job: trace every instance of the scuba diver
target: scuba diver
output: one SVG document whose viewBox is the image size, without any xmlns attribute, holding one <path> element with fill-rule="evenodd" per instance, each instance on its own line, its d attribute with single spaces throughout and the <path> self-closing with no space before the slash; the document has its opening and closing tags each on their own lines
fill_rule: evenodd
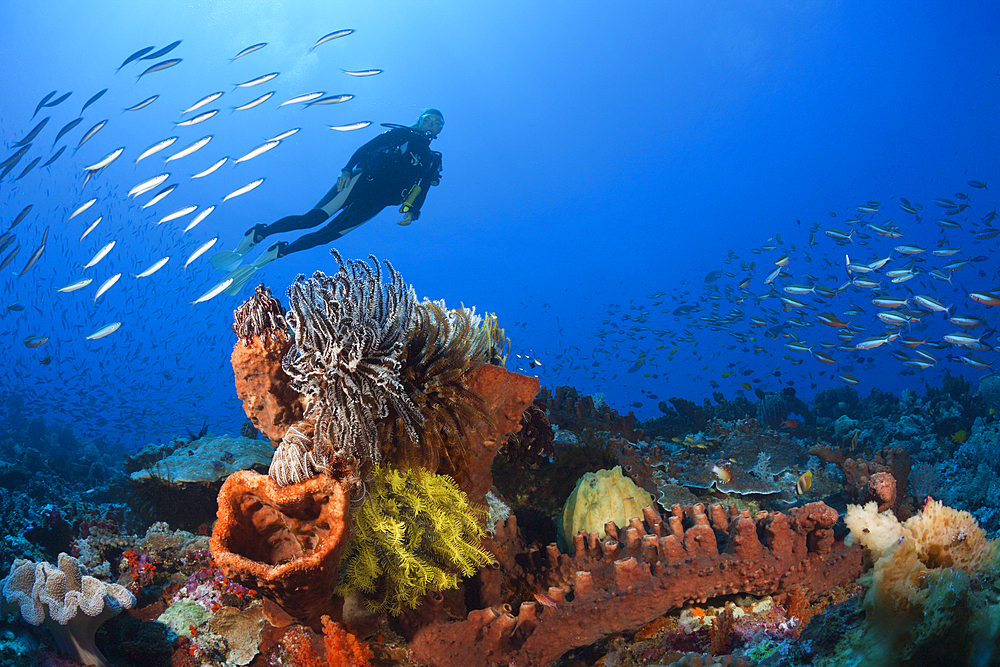
<svg viewBox="0 0 1000 667">
<path fill-rule="evenodd" d="M 441 173 L 441 153 L 430 150 L 430 142 L 437 137 L 444 125 L 443 115 L 437 109 L 429 108 L 424 111 L 412 126 L 383 123 L 387 130 L 357 149 L 341 172 L 335 185 L 308 213 L 283 217 L 270 225 L 258 224 L 249 229 L 234 251 L 218 253 L 210 259 L 215 268 L 231 272 L 227 277 L 234 280 L 224 292 L 235 296 L 256 271 L 277 258 L 328 243 L 346 234 L 374 217 L 385 207 L 398 205 L 403 217 L 397 224 L 405 226 L 418 219 L 428 188 L 439 184 Z M 241 266 L 244 256 L 267 237 L 277 234 L 314 227 L 328 221 L 324 227 L 290 242 L 278 241 L 251 264 Z"/>
</svg>

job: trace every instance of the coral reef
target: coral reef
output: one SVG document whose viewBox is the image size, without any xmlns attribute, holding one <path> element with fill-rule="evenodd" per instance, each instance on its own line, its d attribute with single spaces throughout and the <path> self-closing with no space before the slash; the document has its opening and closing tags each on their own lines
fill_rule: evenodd
<svg viewBox="0 0 1000 667">
<path fill-rule="evenodd" d="M 562 517 L 562 534 L 568 546 L 572 545 L 572 536 L 582 530 L 586 533 L 599 533 L 601 538 L 605 537 L 605 523 L 614 522 L 618 525 L 626 525 L 631 517 L 642 517 L 642 508 L 654 504 L 651 495 L 623 476 L 619 465 L 610 470 L 600 470 L 594 473 L 586 473 L 581 477 L 564 505 Z"/>
<path fill-rule="evenodd" d="M 324 475 L 318 475 L 302 482 L 280 487 L 268 476 L 241 470 L 229 477 L 223 485 L 218 498 L 218 519 L 213 530 L 210 548 L 218 567 L 230 578 L 243 585 L 258 591 L 294 618 L 318 629 L 321 615 L 331 614 L 339 618 L 339 601 L 333 594 L 337 579 L 337 565 L 347 546 L 351 527 L 347 496 L 340 482 Z"/>
<path fill-rule="evenodd" d="M 369 486 L 369 497 L 355 518 L 354 534 L 341 561 L 342 583 L 338 590 L 340 595 L 362 592 L 368 607 L 375 611 L 399 615 L 405 607 L 414 608 L 427 592 L 457 587 L 458 575 L 471 576 L 493 557 L 478 546 L 484 534 L 480 521 L 485 514 L 485 508 L 471 506 L 450 477 L 413 469 L 401 470 L 382 465 L 378 467 Z"/>
</svg>

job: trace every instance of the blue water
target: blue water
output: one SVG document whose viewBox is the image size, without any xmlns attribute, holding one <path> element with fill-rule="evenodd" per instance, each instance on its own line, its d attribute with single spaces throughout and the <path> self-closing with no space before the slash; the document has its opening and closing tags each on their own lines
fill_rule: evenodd
<svg viewBox="0 0 1000 667">
<path fill-rule="evenodd" d="M 982 257 L 941 283 L 922 274 L 900 285 L 878 276 L 889 295 L 931 295 L 960 314 L 994 317 L 966 293 L 997 288 L 997 239 L 974 241 L 998 203 L 1000 76 L 996 38 L 1000 9 L 990 2 L 631 3 L 627 2 L 89 2 L 5 3 L 0 131 L 4 160 L 40 118 L 52 117 L 22 161 L 0 184 L 0 232 L 30 203 L 33 210 L 13 231 L 22 249 L 0 278 L 1 395 L 9 408 L 22 396 L 24 409 L 0 409 L 0 419 L 43 419 L 49 428 L 67 424 L 79 437 L 132 448 L 208 424 L 210 432 L 235 432 L 244 420 L 229 367 L 231 311 L 251 292 L 190 305 L 225 275 L 208 265 L 209 254 L 234 247 L 248 226 L 308 210 L 329 188 L 352 152 L 388 122 L 410 124 L 426 106 L 441 109 L 447 125 L 432 147 L 444 153 L 442 184 L 429 193 L 420 220 L 404 228 L 391 208 L 335 244 L 344 257 L 388 259 L 421 296 L 497 313 L 517 352 L 542 364 L 529 369 L 514 355 L 508 366 L 536 373 L 547 387 L 569 384 L 643 418 L 658 416 L 657 402 L 677 395 L 700 403 L 717 385 L 726 397 L 794 386 L 805 399 L 853 374 L 860 390 L 934 386 L 946 370 L 973 380 L 987 371 L 961 363 L 955 348 L 933 350 L 935 366 L 903 376 L 895 342 L 862 354 L 828 348 L 837 365 L 786 349 L 788 332 L 815 347 L 837 339 L 814 315 L 862 306 L 866 313 L 846 319 L 868 327 L 855 341 L 885 331 L 870 304 L 873 292 L 855 288 L 787 314 L 763 281 L 783 253 L 790 259 L 778 288 L 791 282 L 838 287 L 847 279 L 844 254 L 863 262 L 893 256 L 881 273 L 905 265 L 896 244 L 962 247 L 947 260 L 919 255 L 921 272 L 959 258 Z M 280 295 L 297 274 L 336 270 L 327 248 L 319 248 L 274 262 L 256 276 Z M 179 66 L 136 79 L 150 60 L 115 70 L 134 50 L 178 41 Z M 295 126 L 302 130 L 265 155 L 192 182 L 189 176 Z M 162 171 L 172 172 L 177 191 L 145 211 L 124 195 L 137 183 Z M 174 127 L 186 106 L 220 89 L 219 116 L 193 127 Z M 283 100 L 313 90 L 356 95 L 335 106 L 275 108 Z M 219 206 L 202 224 L 182 235 L 192 216 L 157 226 L 162 216 L 187 205 Z M 955 329 L 934 312 L 904 334 L 936 340 Z M 941 229 L 935 197 L 969 204 L 954 218 L 962 229 Z M 82 189 L 84 169 L 120 146 L 122 157 Z M 103 87 L 109 92 L 86 110 L 83 121 L 50 150 L 56 133 Z M 797 315 L 811 327 L 780 326 L 774 339 L 749 322 L 754 315 L 775 318 L 766 329 Z M 210 145 L 163 168 L 163 157 L 209 133 Z M 132 168 L 139 151 L 173 134 L 177 144 Z M 69 148 L 53 165 L 16 178 L 35 156 L 45 161 L 63 143 Z M 74 94 L 30 120 L 36 104 L 51 90 Z M 889 220 L 906 234 L 898 239 L 879 237 L 864 224 Z M 48 227 L 48 242 L 39 264 L 17 277 Z M 74 156 L 71 152 L 87 129 L 104 118 L 109 123 Z M 266 182 L 252 192 L 220 204 L 222 196 L 260 177 Z M 234 84 L 271 72 L 281 75 L 261 86 L 234 90 Z M 96 328 L 120 320 L 121 329 L 101 340 L 84 340 Z M 213 237 L 217 246 L 183 270 L 187 255 Z M 346 27 L 356 32 L 308 51 L 322 35 Z M 273 89 L 274 97 L 251 111 L 229 111 Z M 354 132 L 333 132 L 328 126 L 365 120 L 374 124 Z M 112 239 L 115 249 L 93 268 L 81 267 Z M 919 221 L 899 208 L 901 196 L 924 207 Z M 168 254 L 169 264 L 149 278 L 132 277 Z M 838 245 L 825 230 L 855 231 L 854 243 Z M 94 303 L 97 286 L 119 271 L 122 279 Z M 83 276 L 95 281 L 70 294 L 54 290 Z M 99 202 L 68 223 L 69 212 L 93 196 Z M 340 70 L 384 69 L 376 76 L 355 79 Z M 268 46 L 230 64 L 240 50 L 260 41 Z M 155 94 L 160 99 L 141 111 L 121 110 Z M 676 317 L 672 311 L 685 302 L 705 309 Z M 41 348 L 25 347 L 29 335 L 48 336 Z M 858 205 L 879 201 L 878 213 L 857 213 Z M 104 219 L 82 243 L 79 235 L 99 216 Z M 705 283 L 716 269 L 732 273 Z M 972 352 L 992 364 L 993 352 Z M 753 278 L 741 297 L 736 284 Z"/>
</svg>

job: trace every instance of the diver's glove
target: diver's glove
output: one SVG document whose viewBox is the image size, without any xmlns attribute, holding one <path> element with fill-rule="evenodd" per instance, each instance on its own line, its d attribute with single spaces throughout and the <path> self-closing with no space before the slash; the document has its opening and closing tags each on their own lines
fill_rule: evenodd
<svg viewBox="0 0 1000 667">
<path fill-rule="evenodd" d="M 413 220 L 413 216 L 411 212 L 407 212 L 403 217 L 404 218 L 396 223 L 401 226 L 406 226 L 410 225 Z"/>
<path fill-rule="evenodd" d="M 340 192 L 347 186 L 350 181 L 352 177 L 352 171 L 345 169 L 343 169 L 337 181 L 337 191 Z"/>
</svg>

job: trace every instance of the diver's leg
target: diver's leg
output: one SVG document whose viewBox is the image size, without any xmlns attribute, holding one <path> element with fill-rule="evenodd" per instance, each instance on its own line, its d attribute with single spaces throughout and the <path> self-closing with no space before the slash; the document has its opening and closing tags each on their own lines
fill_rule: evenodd
<svg viewBox="0 0 1000 667">
<path fill-rule="evenodd" d="M 341 237 L 377 215 L 386 206 L 379 204 L 356 202 L 343 210 L 328 224 L 316 232 L 302 236 L 279 250 L 278 256 L 283 256 L 318 246 L 326 244 Z"/>
</svg>

